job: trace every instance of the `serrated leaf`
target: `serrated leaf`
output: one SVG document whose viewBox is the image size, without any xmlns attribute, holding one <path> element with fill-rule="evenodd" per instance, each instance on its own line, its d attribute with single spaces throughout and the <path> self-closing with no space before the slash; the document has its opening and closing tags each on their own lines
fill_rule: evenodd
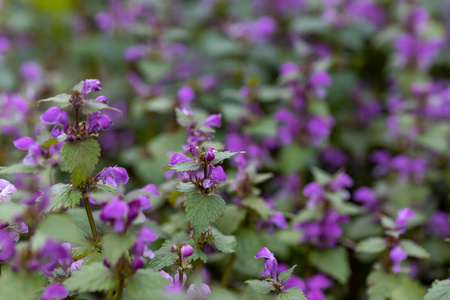
<svg viewBox="0 0 450 300">
<path fill-rule="evenodd" d="M 52 185 L 51 189 L 52 209 L 58 209 L 62 207 L 65 208 L 72 208 L 79 204 L 81 199 L 82 195 L 81 191 L 75 190 L 68 184 L 64 184 L 58 183 L 60 184 Z"/>
<path fill-rule="evenodd" d="M 314 251 L 310 256 L 310 261 L 312 265 L 334 278 L 342 284 L 346 284 L 351 274 L 347 250 L 342 247 L 337 247 L 337 248 L 320 251 Z"/>
<path fill-rule="evenodd" d="M 430 255 L 427 250 L 426 250 L 422 247 L 414 242 L 410 240 L 401 240 L 400 243 L 401 248 L 409 255 L 407 256 L 414 257 L 423 259 L 427 259 L 431 256 Z"/>
<path fill-rule="evenodd" d="M 294 266 L 287 270 L 283 272 L 282 272 L 278 275 L 278 279 L 282 281 L 283 282 L 287 281 L 291 276 L 294 270 L 297 265 L 294 265 Z"/>
<path fill-rule="evenodd" d="M 171 251 L 171 247 L 174 243 L 173 241 L 169 240 L 165 241 L 162 246 L 159 250 L 155 251 L 155 258 L 154 258 L 150 261 L 149 268 L 151 268 L 154 270 L 158 271 L 162 269 L 167 266 L 169 266 L 173 264 L 175 259 L 177 256 L 177 254 Z"/>
<path fill-rule="evenodd" d="M 398 275 L 385 273 L 385 272 L 380 270 L 376 270 L 371 272 L 367 278 L 367 282 L 368 288 L 367 293 L 370 300 L 384 300 L 390 298 L 392 293 L 398 286 L 400 282 Z"/>
<path fill-rule="evenodd" d="M 190 222 L 193 229 L 195 238 L 199 238 L 202 233 L 209 229 L 210 224 L 217 220 L 223 213 L 226 205 L 224 200 L 220 196 L 212 194 L 213 195 L 205 195 L 198 193 L 194 193 L 192 194 L 188 194 L 184 203 L 186 210 L 186 217 Z"/>
<path fill-rule="evenodd" d="M 274 290 L 273 285 L 273 284 L 267 281 L 263 280 L 248 280 L 244 282 L 249 285 L 255 292 L 262 294 L 267 294 Z"/>
<path fill-rule="evenodd" d="M 100 110 L 105 109 L 112 110 L 118 112 L 122 114 L 122 112 L 118 109 L 111 107 L 104 103 L 91 99 L 87 99 L 81 109 L 81 112 L 85 114 L 90 114 Z"/>
<path fill-rule="evenodd" d="M 49 102 L 53 105 L 61 108 L 64 109 L 72 105 L 69 102 L 69 101 L 72 96 L 72 95 L 64 93 L 65 94 L 60 94 L 53 97 L 48 98 L 44 99 L 38 101 L 37 104 L 38 105 L 43 102 Z"/>
<path fill-rule="evenodd" d="M 189 182 L 179 182 L 178 184 L 177 182 L 176 188 L 179 192 L 188 193 L 193 192 L 195 191 L 195 187 L 193 183 Z"/>
<path fill-rule="evenodd" d="M 441 281 L 436 280 L 428 290 L 425 296 L 425 300 L 450 300 L 450 280 L 439 280 Z"/>
<path fill-rule="evenodd" d="M 72 175 L 71 177 L 73 185 L 77 186 L 85 181 L 90 173 L 94 170 L 99 158 L 100 154 L 100 146 L 97 140 L 92 139 L 88 139 L 81 142 L 74 143 L 66 142 L 61 149 L 61 159 L 66 163 L 68 170 Z"/>
<path fill-rule="evenodd" d="M 129 233 L 119 234 L 121 233 L 110 233 L 103 236 L 102 240 L 103 250 L 106 258 L 111 265 L 115 265 L 119 259 L 126 251 L 132 247 L 137 237 Z"/>
<path fill-rule="evenodd" d="M 408 276 L 403 275 L 401 278 L 399 286 L 394 290 L 391 296 L 393 300 L 402 300 L 406 299 L 411 300 L 423 300 L 425 295 L 425 290 L 423 286 L 418 282 L 409 278 Z"/>
<path fill-rule="evenodd" d="M 224 235 L 216 229 L 214 228 L 211 230 L 214 236 L 214 246 L 220 251 L 224 253 L 231 253 L 235 252 L 236 244 L 236 240 L 235 236 L 231 235 Z"/>
<path fill-rule="evenodd" d="M 70 253 L 73 259 L 76 260 L 77 260 L 84 257 L 89 254 L 92 249 L 87 248 L 83 247 L 74 247 L 76 248 L 71 248 Z"/>
<path fill-rule="evenodd" d="M 44 235 L 62 242 L 68 242 L 89 249 L 90 247 L 85 237 L 89 235 L 80 228 L 71 220 L 67 214 L 52 214 L 47 217 L 40 225 L 38 228 L 39 232 Z"/>
<path fill-rule="evenodd" d="M 84 84 L 84 80 L 82 80 L 73 87 L 70 92 L 73 94 L 80 94 L 83 88 Z"/>
<path fill-rule="evenodd" d="M 292 287 L 282 293 L 278 295 L 277 294 L 276 300 L 307 300 L 307 299 L 302 290 L 301 290 L 297 287 Z"/>
<path fill-rule="evenodd" d="M 0 167 L 0 175 L 20 174 L 21 173 L 36 173 L 40 171 L 40 169 L 35 165 L 27 165 L 20 163 L 16 164 L 15 164 L 5 167 Z"/>
<path fill-rule="evenodd" d="M 96 262 L 86 265 L 82 265 L 81 269 L 73 272 L 72 276 L 65 280 L 63 284 L 69 291 L 88 292 L 96 292 L 107 291 L 113 289 L 116 285 L 116 280 L 113 275 L 106 267 L 102 262 Z"/>
<path fill-rule="evenodd" d="M 235 232 L 239 227 L 241 223 L 245 218 L 246 214 L 247 213 L 245 209 L 242 209 L 236 205 L 232 204 L 227 204 L 224 215 L 215 222 L 215 226 L 224 234 L 231 234 Z"/>
<path fill-rule="evenodd" d="M 0 279 L 0 300 L 25 300 L 36 299 L 40 296 L 43 291 L 47 281 L 45 277 L 25 272 L 14 272 L 9 270 L 5 268 L 7 270 L 3 270 Z"/>
<path fill-rule="evenodd" d="M 178 163 L 178 164 L 173 166 L 169 166 L 163 169 L 163 171 L 170 170 L 174 170 L 178 172 L 191 171 L 199 169 L 199 167 L 192 159 L 191 161 L 183 162 Z"/>
<path fill-rule="evenodd" d="M 169 282 L 161 276 L 159 272 L 149 269 L 141 269 L 136 272 L 136 274 L 129 278 L 128 284 L 126 288 L 126 293 L 130 295 L 134 299 L 140 300 L 155 299 L 167 299 L 167 296 L 162 294 L 164 288 Z"/>
<path fill-rule="evenodd" d="M 263 199 L 258 197 L 250 197 L 243 199 L 241 202 L 241 204 L 257 212 L 259 215 L 263 220 L 267 220 L 269 216 L 271 216 L 273 213 L 266 205 Z"/>
<path fill-rule="evenodd" d="M 370 253 L 377 253 L 381 252 L 386 249 L 386 244 L 384 239 L 380 237 L 373 237 L 364 240 L 358 243 L 356 250 L 357 252 Z"/>
<path fill-rule="evenodd" d="M 93 191 L 94 192 L 106 193 L 115 194 L 117 193 L 117 190 L 113 185 L 109 184 L 103 184 L 99 183 Z"/>
<path fill-rule="evenodd" d="M 102 262 L 104 258 L 104 254 L 103 253 L 95 252 L 91 252 L 93 253 L 89 253 L 84 259 L 82 263 L 82 265 L 88 265 L 97 262 Z"/>
<path fill-rule="evenodd" d="M 215 154 L 215 158 L 212 163 L 215 164 L 217 164 L 238 154 L 243 154 L 247 152 L 243 151 L 237 152 L 223 151 L 213 153 Z"/>
<path fill-rule="evenodd" d="M 193 246 L 194 251 L 192 256 L 190 257 L 190 261 L 194 261 L 198 259 L 201 259 L 203 263 L 206 263 L 208 259 L 207 255 L 196 245 Z"/>
</svg>

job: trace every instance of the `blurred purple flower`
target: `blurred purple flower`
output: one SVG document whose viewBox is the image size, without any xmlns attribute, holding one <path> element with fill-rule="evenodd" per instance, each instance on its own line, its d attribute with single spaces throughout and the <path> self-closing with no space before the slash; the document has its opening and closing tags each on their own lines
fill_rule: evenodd
<svg viewBox="0 0 450 300">
<path fill-rule="evenodd" d="M 393 263 L 392 270 L 394 273 L 398 273 L 401 272 L 401 261 L 405 260 L 407 257 L 407 253 L 399 246 L 395 246 L 390 252 L 390 258 Z"/>
<path fill-rule="evenodd" d="M 354 193 L 353 197 L 355 201 L 363 204 L 367 211 L 372 211 L 376 206 L 377 199 L 375 193 L 368 187 L 365 186 L 358 188 Z"/>
<path fill-rule="evenodd" d="M 190 101 L 191 103 L 195 98 L 195 93 L 193 89 L 188 85 L 185 85 L 179 90 L 177 95 L 179 103 L 181 109 L 189 109 L 190 105 Z"/>
<path fill-rule="evenodd" d="M 46 288 L 41 298 L 41 300 L 56 300 L 66 298 L 68 295 L 68 290 L 62 285 L 58 283 L 53 283 L 46 287 Z"/>
<path fill-rule="evenodd" d="M 122 201 L 120 198 L 114 197 L 112 201 L 106 204 L 102 209 L 99 215 L 100 219 L 106 222 L 111 222 L 116 232 L 124 232 L 125 228 L 125 219 L 129 211 L 129 208 L 126 202 Z"/>
<path fill-rule="evenodd" d="M 34 83 L 39 82 L 43 77 L 43 73 L 42 69 L 36 62 L 30 61 L 25 61 L 21 66 L 19 70 L 21 76 L 27 81 Z"/>
<path fill-rule="evenodd" d="M 449 216 L 446 212 L 442 211 L 435 211 L 429 220 L 426 225 L 426 228 L 427 232 L 431 233 L 431 234 L 441 238 L 445 238 L 450 237 L 450 221 Z"/>
<path fill-rule="evenodd" d="M 0 203 L 3 202 L 8 202 L 12 199 L 11 198 L 10 194 L 17 192 L 17 190 L 15 186 L 8 181 L 4 179 L 0 179 Z"/>
<path fill-rule="evenodd" d="M 408 208 L 406 208 L 399 211 L 398 210 L 398 215 L 396 220 L 395 223 L 397 228 L 400 232 L 405 233 L 408 220 L 414 218 L 414 214 L 413 211 Z"/>
</svg>

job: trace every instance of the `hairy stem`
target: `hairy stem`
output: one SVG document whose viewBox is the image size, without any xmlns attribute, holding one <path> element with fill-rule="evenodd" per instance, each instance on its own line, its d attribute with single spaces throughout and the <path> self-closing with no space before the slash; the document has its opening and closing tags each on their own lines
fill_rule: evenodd
<svg viewBox="0 0 450 300">
<path fill-rule="evenodd" d="M 89 223 L 92 233 L 93 238 L 95 243 L 98 243 L 98 238 L 97 231 L 93 217 L 92 212 L 89 201 L 87 196 L 87 192 L 85 191 L 83 191 L 82 196 L 86 212 L 89 222 Z"/>
</svg>

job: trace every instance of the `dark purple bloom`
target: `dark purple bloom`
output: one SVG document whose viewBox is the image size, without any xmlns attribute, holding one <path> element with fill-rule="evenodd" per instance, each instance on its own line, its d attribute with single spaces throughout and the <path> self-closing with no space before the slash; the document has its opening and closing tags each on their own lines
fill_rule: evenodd
<svg viewBox="0 0 450 300">
<path fill-rule="evenodd" d="M 405 260 L 407 257 L 407 253 L 399 246 L 395 246 L 390 252 L 390 257 L 393 263 L 392 271 L 395 273 L 397 273 L 401 272 L 401 261 Z"/>
<path fill-rule="evenodd" d="M 314 144 L 318 144 L 320 143 L 326 138 L 330 135 L 332 128 L 334 124 L 334 119 L 330 116 L 331 117 L 327 117 L 315 116 L 317 117 L 312 117 L 308 122 L 307 126 L 308 132 Z"/>
<path fill-rule="evenodd" d="M 279 73 L 282 75 L 293 74 L 291 73 L 296 73 L 298 72 L 298 68 L 297 64 L 296 64 L 292 62 L 286 62 L 282 64 L 279 69 Z"/>
<path fill-rule="evenodd" d="M 0 262 L 5 262 L 15 255 L 15 248 L 14 241 L 11 235 L 8 231 L 2 230 L 0 230 Z"/>
<path fill-rule="evenodd" d="M 214 150 L 216 149 L 212 148 L 209 148 L 206 153 L 205 156 L 205 157 L 208 162 L 212 162 L 215 158 Z"/>
<path fill-rule="evenodd" d="M 307 204 L 309 208 L 312 208 L 317 206 L 324 198 L 325 192 L 322 186 L 320 185 L 316 182 L 311 182 L 304 187 L 303 191 L 303 195 L 309 198 Z"/>
<path fill-rule="evenodd" d="M 102 180 L 104 185 L 105 184 L 107 183 L 112 185 L 117 188 L 117 184 L 125 184 L 128 182 L 129 178 L 125 169 L 120 167 L 108 167 L 100 172 L 96 177 L 97 177 L 99 181 Z"/>
<path fill-rule="evenodd" d="M 269 219 L 269 223 L 270 222 L 274 224 L 279 228 L 283 229 L 287 229 L 288 227 L 288 223 L 287 225 L 286 219 L 283 213 L 279 212 L 275 212 Z"/>
<path fill-rule="evenodd" d="M 277 261 L 272 252 L 269 251 L 267 247 L 262 247 L 259 251 L 255 257 L 255 259 L 261 258 L 262 257 L 266 258 L 265 263 L 265 268 L 261 275 L 263 277 L 266 275 L 270 275 L 271 278 L 276 280 L 277 278 L 277 271 L 278 265 Z"/>
<path fill-rule="evenodd" d="M 395 223 L 398 230 L 403 233 L 406 232 L 406 228 L 408 220 L 409 219 L 414 218 L 414 213 L 408 208 L 407 208 L 400 210 L 398 213 L 397 219 L 396 219 Z"/>
<path fill-rule="evenodd" d="M 354 200 L 357 202 L 363 203 L 364 207 L 368 210 L 372 210 L 376 207 L 376 203 L 377 201 L 375 193 L 368 187 L 363 186 L 363 187 L 358 188 L 354 193 Z"/>
<path fill-rule="evenodd" d="M 211 173 L 211 178 L 216 181 L 219 182 L 225 182 L 227 178 L 227 177 L 222 167 L 220 166 L 215 166 Z"/>
<path fill-rule="evenodd" d="M 53 277 L 53 273 L 57 266 L 63 264 L 68 265 L 65 263 L 70 261 L 69 266 L 72 260 L 70 254 L 67 250 L 62 244 L 55 242 L 51 240 L 47 240 L 43 247 L 41 249 L 38 258 L 41 265 L 41 269 L 44 274 L 49 277 Z"/>
<path fill-rule="evenodd" d="M 169 164 L 169 165 L 174 166 L 172 165 L 177 165 L 178 163 L 183 162 L 191 161 L 193 159 L 188 158 L 182 154 L 180 153 L 175 153 L 172 158 Z"/>
<path fill-rule="evenodd" d="M 126 61 L 130 62 L 143 58 L 148 55 L 149 51 L 149 49 L 147 46 L 139 45 L 137 46 L 132 46 L 126 49 L 124 53 L 124 57 Z"/>
<path fill-rule="evenodd" d="M 115 232 L 124 232 L 125 228 L 125 218 L 129 212 L 129 208 L 126 202 L 123 201 L 119 198 L 115 197 L 112 201 L 106 204 L 102 209 L 99 215 L 102 220 L 106 222 L 110 222 L 113 224 Z"/>
<path fill-rule="evenodd" d="M 326 87 L 330 85 L 331 83 L 331 79 L 327 72 L 323 71 L 318 71 L 311 76 L 309 80 L 309 86 L 315 91 L 316 97 L 320 98 L 320 99 L 325 97 L 326 95 Z"/>
<path fill-rule="evenodd" d="M 69 133 L 69 121 L 67 112 L 59 108 L 60 107 L 53 106 L 48 109 L 41 117 L 41 121 L 44 123 L 49 124 L 55 124 L 54 128 L 52 129 L 51 134 L 53 137 L 57 137 L 61 134 L 61 130 L 59 129 L 59 125 L 62 125 L 63 129 L 63 132 L 67 134 Z"/>
<path fill-rule="evenodd" d="M 108 101 L 107 97 L 102 95 L 102 96 L 97 97 L 96 100 L 98 102 L 100 102 L 106 104 L 108 103 Z"/>
<path fill-rule="evenodd" d="M 351 187 L 353 184 L 354 183 L 352 179 L 348 174 L 344 173 L 340 173 L 330 184 L 330 188 L 335 191 L 338 190 L 345 188 Z"/>
<path fill-rule="evenodd" d="M 107 115 L 103 115 L 98 111 L 88 115 L 86 125 L 89 135 L 92 134 L 97 134 L 100 129 L 104 130 L 108 129 L 111 125 L 112 121 Z"/>
<path fill-rule="evenodd" d="M 83 85 L 82 90 L 81 92 L 84 99 L 86 99 L 87 95 L 93 91 L 99 91 L 102 89 L 102 85 L 100 81 L 97 79 L 85 79 Z"/>
<path fill-rule="evenodd" d="M 10 41 L 6 38 L 2 36 L 0 36 L 0 55 L 3 52 L 5 52 L 9 50 L 10 49 L 11 45 Z"/>
<path fill-rule="evenodd" d="M 427 231 L 432 234 L 441 238 L 445 238 L 450 237 L 450 221 L 449 216 L 446 212 L 442 211 L 436 211 L 431 217 L 426 226 Z"/>
<path fill-rule="evenodd" d="M 181 247 L 180 252 L 183 258 L 184 257 L 188 257 L 192 255 L 194 251 L 192 247 L 192 246 L 186 244 Z"/>
<path fill-rule="evenodd" d="M 58 283 L 54 283 L 48 286 L 47 286 L 41 298 L 41 300 L 56 300 L 66 298 L 68 295 L 68 290 L 62 285 Z"/>
<path fill-rule="evenodd" d="M 203 124 L 205 126 L 211 127 L 215 127 L 219 128 L 221 125 L 221 119 L 222 115 L 220 114 L 213 114 L 208 117 Z"/>
<path fill-rule="evenodd" d="M 143 255 L 148 257 L 149 252 L 153 253 L 147 248 L 148 244 L 156 240 L 158 237 L 151 229 L 147 228 L 143 227 L 145 228 L 142 228 L 138 235 L 136 239 L 136 241 L 133 247 L 133 252 L 136 257 L 141 256 Z"/>
</svg>

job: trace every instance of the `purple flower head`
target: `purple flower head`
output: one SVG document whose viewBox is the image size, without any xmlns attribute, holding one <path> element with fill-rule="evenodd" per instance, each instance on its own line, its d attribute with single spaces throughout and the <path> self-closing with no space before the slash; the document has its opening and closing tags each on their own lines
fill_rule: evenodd
<svg viewBox="0 0 450 300">
<path fill-rule="evenodd" d="M 334 191 L 346 188 L 351 187 L 354 183 L 352 179 L 348 174 L 344 173 L 340 173 L 332 182 L 331 181 L 330 188 Z"/>
<path fill-rule="evenodd" d="M 450 221 L 449 216 L 446 212 L 442 211 L 436 211 L 431 217 L 426 226 L 427 232 L 431 233 L 431 234 L 439 237 L 444 238 L 450 237 Z"/>
<path fill-rule="evenodd" d="M 6 38 L 2 36 L 0 36 L 0 54 L 9 50 L 11 46 L 11 45 L 10 41 Z"/>
<path fill-rule="evenodd" d="M 72 273 L 76 271 L 81 269 L 84 258 L 82 259 L 80 259 L 75 261 L 71 264 L 70 269 L 71 273 Z"/>
<path fill-rule="evenodd" d="M 3 202 L 8 202 L 12 199 L 11 198 L 10 194 L 17 192 L 17 190 L 15 186 L 8 181 L 3 179 L 0 179 L 0 203 Z"/>
<path fill-rule="evenodd" d="M 214 181 L 209 179 L 205 179 L 202 184 L 203 188 L 206 189 L 207 189 L 214 185 Z"/>
<path fill-rule="evenodd" d="M 250 25 L 248 29 L 251 39 L 255 42 L 262 42 L 269 39 L 274 33 L 277 27 L 277 25 L 274 19 L 268 16 L 264 16 L 254 21 Z"/>
<path fill-rule="evenodd" d="M 0 230 L 0 262 L 5 262 L 15 255 L 15 248 L 14 241 L 11 235 L 8 231 L 2 230 Z"/>
<path fill-rule="evenodd" d="M 266 258 L 265 263 L 265 268 L 261 275 L 263 277 L 266 275 L 270 275 L 271 278 L 276 280 L 277 278 L 277 271 L 278 265 L 277 261 L 272 252 L 269 251 L 267 247 L 262 247 L 259 251 L 255 257 L 255 259 L 261 258 L 262 257 Z"/>
<path fill-rule="evenodd" d="M 287 229 L 288 227 L 288 223 L 287 225 L 286 219 L 283 213 L 279 212 L 275 212 L 269 219 L 269 222 L 273 223 L 275 225 L 279 228 L 282 229 Z"/>
<path fill-rule="evenodd" d="M 166 272 L 163 270 L 158 271 L 162 274 L 163 278 L 170 281 L 172 284 L 172 285 L 168 291 L 170 293 L 176 293 L 181 291 L 185 284 L 187 279 L 187 276 L 184 272 L 180 281 L 180 275 L 178 271 L 173 278 Z"/>
<path fill-rule="evenodd" d="M 169 164 L 169 165 L 174 166 L 172 165 L 177 165 L 178 163 L 183 162 L 191 161 L 193 159 L 188 158 L 182 154 L 180 153 L 175 153 L 172 158 Z"/>
<path fill-rule="evenodd" d="M 222 114 L 213 114 L 209 116 L 208 117 L 203 124 L 204 126 L 213 127 L 219 128 L 221 125 L 222 118 Z"/>
<path fill-rule="evenodd" d="M 311 76 L 309 80 L 309 85 L 315 92 L 316 96 L 320 99 L 325 97 L 326 95 L 326 90 L 325 88 L 331 84 L 331 79 L 327 72 L 323 71 L 318 71 Z"/>
<path fill-rule="evenodd" d="M 126 202 L 123 201 L 119 198 L 115 197 L 112 201 L 106 204 L 102 209 L 99 215 L 102 220 L 106 222 L 110 222 L 113 224 L 115 232 L 124 232 L 125 228 L 125 222 L 124 220 L 127 215 L 129 211 L 129 208 Z"/>
<path fill-rule="evenodd" d="M 208 149 L 205 155 L 205 157 L 208 162 L 212 162 L 215 158 L 214 150 L 216 150 L 212 147 Z"/>
<path fill-rule="evenodd" d="M 406 232 L 406 228 L 408 220 L 409 219 L 414 218 L 414 214 L 413 211 L 408 208 L 407 208 L 400 210 L 398 213 L 397 219 L 396 219 L 395 223 L 398 230 L 403 233 Z"/>
<path fill-rule="evenodd" d="M 97 177 L 99 181 L 102 180 L 104 185 L 105 184 L 107 183 L 112 185 L 117 188 L 118 183 L 119 184 L 125 184 L 128 182 L 129 178 L 125 169 L 120 167 L 114 166 L 116 167 L 109 167 L 101 171 L 96 177 Z"/>
<path fill-rule="evenodd" d="M 51 134 L 53 137 L 57 137 L 62 133 L 60 129 L 59 130 L 59 125 L 62 125 L 64 133 L 69 134 L 69 121 L 67 112 L 59 108 L 60 107 L 53 106 L 48 109 L 40 118 L 43 123 L 50 124 L 55 124 L 54 128 L 52 129 Z"/>
<path fill-rule="evenodd" d="M 133 247 L 133 252 L 136 257 L 141 256 L 146 252 L 148 244 L 156 240 L 158 237 L 151 229 L 147 228 L 143 227 L 145 228 L 142 228 L 138 235 L 136 239 L 136 241 Z"/>
<path fill-rule="evenodd" d="M 292 62 L 286 62 L 282 64 L 279 69 L 279 73 L 282 75 L 284 75 L 296 73 L 299 71 L 298 68 L 297 64 L 296 64 Z"/>
<path fill-rule="evenodd" d="M 333 285 L 333 281 L 328 277 L 322 274 L 318 274 L 307 279 L 306 281 L 306 285 L 307 285 L 309 290 L 319 290 L 321 291 L 326 289 L 332 286 Z"/>
<path fill-rule="evenodd" d="M 102 95 L 102 96 L 97 97 L 96 100 L 98 102 L 100 102 L 106 104 L 108 103 L 108 101 L 107 97 Z"/>
<path fill-rule="evenodd" d="M 88 115 L 86 125 L 88 132 L 89 135 L 93 134 L 97 134 L 100 129 L 104 130 L 108 129 L 111 125 L 112 124 L 112 120 L 106 115 L 102 115 L 101 112 L 98 111 Z"/>
<path fill-rule="evenodd" d="M 180 252 L 183 258 L 184 257 L 188 257 L 192 255 L 194 251 L 192 246 L 186 244 L 181 247 Z"/>
<path fill-rule="evenodd" d="M 81 93 L 84 99 L 86 99 L 87 95 L 93 91 L 97 92 L 102 90 L 102 86 L 101 82 L 97 79 L 86 79 L 84 81 Z"/>
<path fill-rule="evenodd" d="M 314 144 L 318 144 L 322 142 L 324 140 L 330 135 L 332 128 L 334 124 L 334 119 L 331 117 L 323 117 L 315 116 L 317 117 L 313 117 L 308 121 L 307 128 L 308 132 Z"/>
<path fill-rule="evenodd" d="M 53 277 L 53 273 L 57 266 L 61 264 L 66 264 L 66 262 L 70 262 L 68 265 L 70 265 L 72 260 L 70 253 L 62 244 L 56 242 L 51 240 L 47 240 L 43 247 L 41 249 L 38 257 L 41 267 L 42 272 L 49 277 Z"/>
<path fill-rule="evenodd" d="M 376 207 L 376 203 L 377 201 L 375 193 L 368 187 L 363 186 L 359 188 L 355 191 L 353 196 L 355 201 L 361 203 L 363 203 L 364 207 L 368 210 L 372 210 Z"/>
<path fill-rule="evenodd" d="M 68 290 L 62 285 L 58 283 L 54 283 L 48 286 L 47 286 L 41 298 L 41 300 L 54 300 L 63 299 L 67 297 L 68 295 Z"/>
<path fill-rule="evenodd" d="M 390 252 L 390 256 L 391 260 L 393 263 L 392 271 L 395 273 L 397 273 L 401 272 L 401 261 L 405 260 L 407 257 L 407 253 L 399 246 L 395 246 Z"/>
<path fill-rule="evenodd" d="M 321 158 L 324 163 L 330 167 L 334 169 L 338 169 L 346 166 L 348 161 L 348 157 L 345 152 L 335 147 L 330 146 L 321 151 Z"/>
<path fill-rule="evenodd" d="M 178 92 L 178 94 L 177 94 L 181 110 L 182 109 L 189 109 L 190 102 L 192 102 L 193 101 L 195 97 L 195 93 L 194 90 L 188 85 L 184 85 Z"/>
<path fill-rule="evenodd" d="M 227 177 L 222 167 L 220 166 L 215 166 L 211 173 L 211 178 L 216 181 L 219 182 L 225 182 L 227 178 Z"/>
<path fill-rule="evenodd" d="M 323 201 L 325 193 L 323 187 L 316 182 L 311 182 L 304 187 L 303 191 L 303 195 L 309 198 L 307 204 L 308 208 L 312 208 L 316 207 L 319 203 Z"/>
<path fill-rule="evenodd" d="M 211 294 L 211 290 L 207 284 L 201 283 L 200 285 L 192 284 L 189 287 L 187 291 L 188 296 L 189 296 L 193 299 L 204 299 Z"/>
<path fill-rule="evenodd" d="M 127 48 L 124 53 L 124 57 L 127 62 L 132 62 L 139 59 L 143 58 L 148 55 L 149 51 L 149 49 L 147 46 L 139 45 L 137 46 L 132 46 Z"/>
<path fill-rule="evenodd" d="M 27 61 L 22 64 L 19 71 L 21 76 L 26 80 L 30 82 L 38 82 L 42 79 L 43 75 L 42 68 L 36 63 L 32 61 Z"/>
<path fill-rule="evenodd" d="M 406 19 L 406 27 L 413 33 L 417 34 L 421 32 L 425 27 L 429 19 L 429 15 L 426 9 L 422 7 L 418 7 L 413 10 L 410 13 Z"/>
</svg>

